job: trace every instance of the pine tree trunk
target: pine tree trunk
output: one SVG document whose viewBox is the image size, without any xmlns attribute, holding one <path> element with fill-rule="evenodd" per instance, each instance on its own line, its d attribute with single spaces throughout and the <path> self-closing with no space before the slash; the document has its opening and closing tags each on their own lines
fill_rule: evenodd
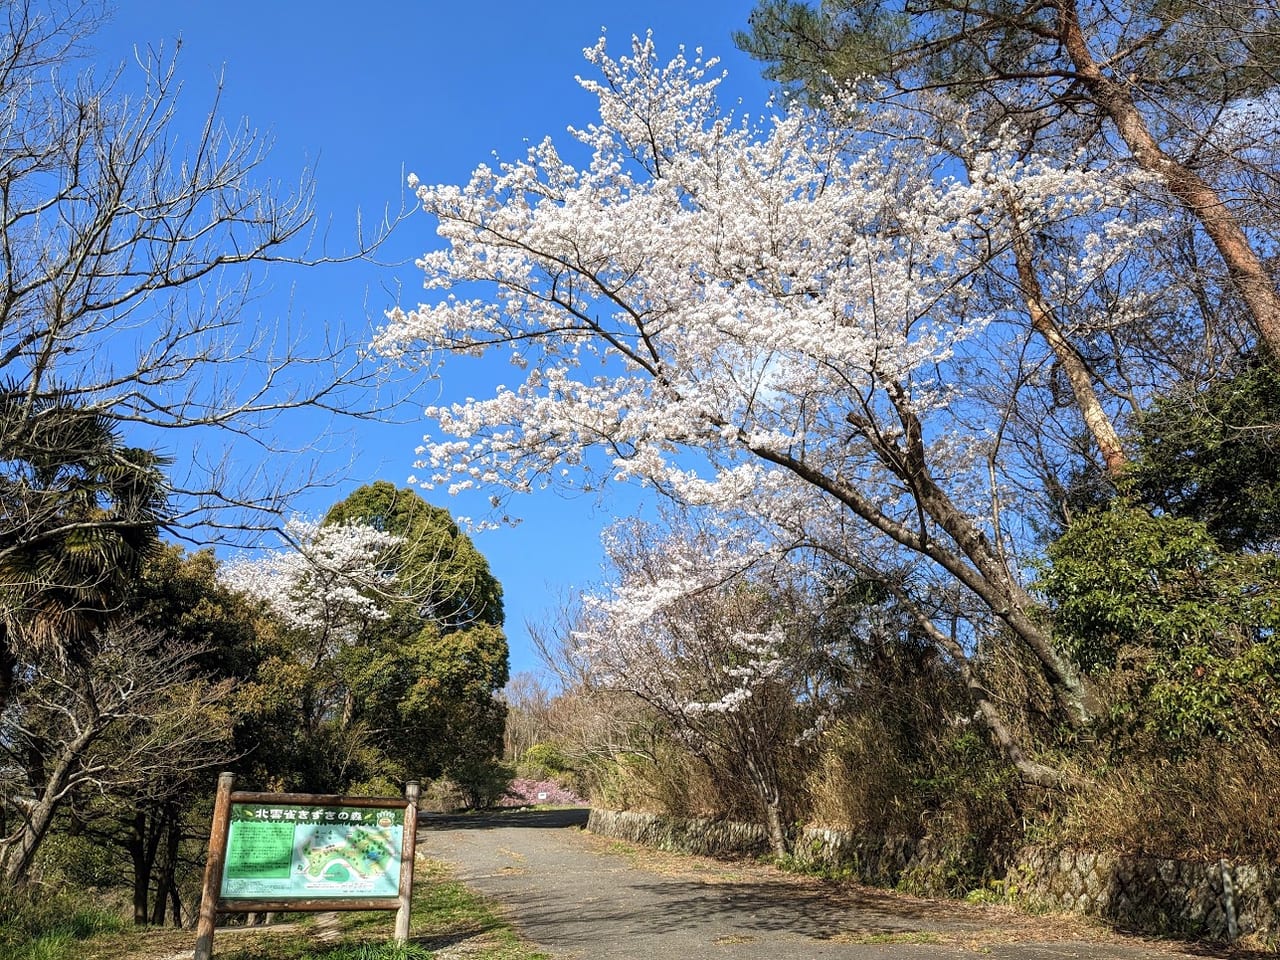
<svg viewBox="0 0 1280 960">
<path fill-rule="evenodd" d="M 1093 56 L 1080 23 L 1075 0 L 1056 0 L 1059 16 L 1058 33 L 1080 80 L 1110 119 L 1140 168 L 1161 178 L 1168 190 L 1195 216 L 1218 251 L 1252 319 L 1256 331 L 1273 356 L 1280 356 L 1280 291 L 1222 196 L 1191 168 L 1175 160 L 1162 149 L 1124 85 L 1104 72 Z"/>
<path fill-rule="evenodd" d="M 1033 246 L 1023 226 L 1022 212 L 1013 195 L 1006 190 L 1005 199 L 1011 223 L 1012 243 L 1019 283 L 1033 328 L 1047 343 L 1068 379 L 1077 408 L 1101 454 L 1108 474 L 1114 478 L 1121 473 L 1127 461 L 1119 435 L 1111 419 L 1103 408 L 1094 390 L 1094 379 L 1083 357 L 1063 331 L 1045 297 L 1036 271 Z"/>
</svg>

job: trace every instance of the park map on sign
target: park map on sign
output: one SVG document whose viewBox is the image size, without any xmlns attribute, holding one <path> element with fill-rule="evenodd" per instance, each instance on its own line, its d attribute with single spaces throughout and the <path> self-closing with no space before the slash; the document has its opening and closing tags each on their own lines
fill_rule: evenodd
<svg viewBox="0 0 1280 960">
<path fill-rule="evenodd" d="M 403 809 L 241 805 L 232 806 L 221 894 L 222 899 L 359 898 L 392 897 L 398 896 L 404 819 Z"/>
</svg>

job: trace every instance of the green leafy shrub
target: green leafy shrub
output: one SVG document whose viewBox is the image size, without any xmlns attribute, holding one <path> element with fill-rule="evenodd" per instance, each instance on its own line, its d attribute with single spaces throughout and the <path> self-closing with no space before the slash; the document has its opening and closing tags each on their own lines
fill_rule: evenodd
<svg viewBox="0 0 1280 960">
<path fill-rule="evenodd" d="M 1280 372 L 1274 361 L 1257 356 L 1244 361 L 1238 369 L 1198 389 L 1183 386 L 1158 399 L 1138 422 L 1137 455 L 1126 476 L 1138 497 L 1169 514 L 1197 519 L 1214 538 L 1229 549 L 1256 548 L 1275 543 L 1280 534 L 1280 488 L 1275 467 L 1280 451 Z"/>
<path fill-rule="evenodd" d="M 1152 730 L 1170 744 L 1208 736 L 1226 740 L 1273 734 L 1280 725 L 1280 556 L 1230 553 L 1222 549 L 1201 522 L 1152 513 L 1121 501 L 1106 510 L 1078 518 L 1048 550 L 1048 564 L 1038 584 L 1052 606 L 1055 642 L 1087 670 L 1107 677 L 1113 704 L 1114 735 L 1121 738 L 1137 728 Z"/>
<path fill-rule="evenodd" d="M 573 774 L 573 766 L 563 752 L 556 744 L 549 742 L 542 742 L 529 747 L 520 758 L 517 765 L 517 774 L 522 777 L 534 780 L 559 779 Z"/>
<path fill-rule="evenodd" d="M 476 755 L 456 762 L 451 771 L 451 778 L 462 790 L 467 806 L 478 809 L 494 806 L 505 793 L 513 778 L 514 772 L 510 766 L 493 757 Z"/>
</svg>

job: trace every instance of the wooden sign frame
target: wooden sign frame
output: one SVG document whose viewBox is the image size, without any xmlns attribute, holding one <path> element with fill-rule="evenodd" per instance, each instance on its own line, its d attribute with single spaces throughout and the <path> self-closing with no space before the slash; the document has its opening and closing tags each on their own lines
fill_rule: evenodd
<svg viewBox="0 0 1280 960">
<path fill-rule="evenodd" d="M 217 915 L 221 913 L 282 911 L 396 910 L 394 941 L 404 943 L 408 937 L 416 840 L 419 786 L 415 780 L 406 784 L 404 799 L 234 791 L 234 774 L 222 773 L 218 780 L 197 930 L 197 937 L 193 960 L 211 960 Z M 233 804 L 262 804 L 270 807 L 404 810 L 398 892 L 394 897 L 329 896 L 270 899 L 224 898 L 222 893 Z"/>
</svg>

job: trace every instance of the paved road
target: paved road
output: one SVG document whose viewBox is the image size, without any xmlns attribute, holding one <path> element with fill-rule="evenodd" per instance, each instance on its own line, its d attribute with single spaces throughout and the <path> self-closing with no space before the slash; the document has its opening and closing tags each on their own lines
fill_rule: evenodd
<svg viewBox="0 0 1280 960">
<path fill-rule="evenodd" d="M 449 817 L 427 816 L 419 845 L 427 855 L 453 864 L 459 880 L 499 902 L 522 935 L 563 960 L 636 960 L 654 958 L 737 960 L 937 960 L 978 952 L 997 960 L 1133 960 L 1181 956 L 1172 945 L 1120 938 L 1070 920 L 1022 917 L 1005 908 L 919 900 L 865 888 L 842 887 L 784 873 L 756 863 L 727 863 L 636 850 L 583 832 L 587 811 L 529 811 Z"/>
</svg>

